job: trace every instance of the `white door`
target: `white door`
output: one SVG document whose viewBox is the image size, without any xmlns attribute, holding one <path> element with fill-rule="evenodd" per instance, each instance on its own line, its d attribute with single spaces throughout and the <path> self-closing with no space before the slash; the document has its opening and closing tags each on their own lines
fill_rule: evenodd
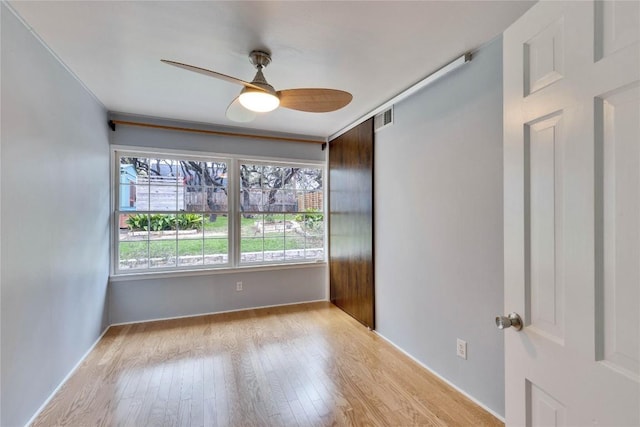
<svg viewBox="0 0 640 427">
<path fill-rule="evenodd" d="M 525 326 L 521 331 L 505 329 L 506 425 L 549 426 L 640 425 L 640 2 L 634 0 L 613 2 L 571 1 L 567 2 L 539 1 L 504 33 L 504 154 L 505 312 L 518 312 Z"/>
</svg>

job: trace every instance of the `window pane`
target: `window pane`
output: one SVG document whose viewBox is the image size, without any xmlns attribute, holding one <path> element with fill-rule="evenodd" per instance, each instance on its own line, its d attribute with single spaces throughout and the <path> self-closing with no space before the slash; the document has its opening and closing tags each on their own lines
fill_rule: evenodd
<svg viewBox="0 0 640 427">
<path fill-rule="evenodd" d="M 289 261 L 292 260 L 303 260 L 305 257 L 305 236 L 299 234 L 294 231 L 288 231 L 285 236 L 285 260 Z"/>
<path fill-rule="evenodd" d="M 297 208 L 298 212 L 302 212 L 315 211 L 319 212 L 323 211 L 324 207 L 323 202 L 323 195 L 322 191 L 312 191 L 308 192 L 304 191 L 298 191 L 296 195 Z"/>
<path fill-rule="evenodd" d="M 150 185 L 148 197 L 149 199 L 149 209 L 153 211 L 169 211 L 184 210 L 184 187 L 176 187 L 175 183 L 172 185 Z M 139 194 L 143 197 L 142 192 L 147 191 L 144 186 Z M 181 201 L 179 210 L 178 207 L 178 196 L 180 196 Z"/>
<path fill-rule="evenodd" d="M 148 268 L 148 240 L 138 241 L 131 242 L 125 241 L 119 243 L 119 269 L 123 270 L 144 269 Z"/>
<path fill-rule="evenodd" d="M 151 239 L 149 242 L 149 266 L 153 268 L 176 267 L 176 242 L 175 238 L 171 239 L 162 239 L 154 240 L 154 231 L 151 234 Z"/>
<path fill-rule="evenodd" d="M 120 214 L 118 223 L 120 240 L 148 240 L 149 220 L 149 215 L 145 213 L 132 213 L 130 214 Z"/>
<path fill-rule="evenodd" d="M 303 169 L 300 169 L 296 175 L 296 188 L 300 190 L 311 191 L 317 191 L 322 189 L 323 183 L 322 185 L 323 178 L 322 173 L 322 169 L 316 168 L 307 168 Z"/>
<path fill-rule="evenodd" d="M 297 199 L 295 191 L 290 191 L 282 190 L 280 194 L 282 202 L 282 212 L 299 212 Z"/>
<path fill-rule="evenodd" d="M 305 216 L 305 234 L 306 238 L 305 247 L 306 251 L 305 256 L 308 259 L 324 259 L 324 235 L 325 225 L 322 214 L 318 213 L 319 214 L 309 214 Z"/>
<path fill-rule="evenodd" d="M 226 264 L 229 262 L 228 225 L 228 216 L 214 213 L 204 215 L 204 265 L 221 264 Z"/>
<path fill-rule="evenodd" d="M 149 254 L 149 264 L 151 268 L 158 267 L 171 267 L 176 265 L 176 216 L 172 214 L 151 214 L 149 217 Z"/>
<path fill-rule="evenodd" d="M 184 191 L 184 186 L 182 183 L 182 179 L 178 177 L 178 171 L 176 161 L 169 159 L 149 159 L 148 170 L 138 175 L 137 180 L 138 186 L 136 194 L 139 201 L 139 206 L 148 206 L 148 210 L 158 210 L 173 211 L 177 210 L 178 194 L 182 202 Z"/>
<path fill-rule="evenodd" d="M 203 239 L 203 223 L 204 217 L 202 214 L 190 213 L 183 213 L 175 215 L 175 227 L 171 227 L 178 230 L 178 239 Z M 170 216 L 170 222 L 173 222 L 173 216 Z"/>
<path fill-rule="evenodd" d="M 241 216 L 241 262 L 262 262 L 264 258 L 263 253 L 264 221 L 264 215 L 260 214 L 254 214 L 250 215 L 245 215 Z"/>
<path fill-rule="evenodd" d="M 177 242 L 177 266 L 201 265 L 203 254 L 203 222 L 204 218 L 202 214 L 188 213 L 176 214 Z"/>
<path fill-rule="evenodd" d="M 290 168 L 282 168 L 282 177 L 283 181 L 280 188 L 292 190 L 296 189 L 296 184 L 298 180 L 298 174 L 301 168 L 288 167 Z"/>
<path fill-rule="evenodd" d="M 279 262 L 284 261 L 284 234 L 280 237 L 265 237 L 264 242 L 264 262 Z"/>
<path fill-rule="evenodd" d="M 205 170 L 205 176 L 206 180 L 205 185 L 222 189 L 227 187 L 228 183 L 227 168 L 227 164 L 223 162 L 207 162 Z"/>
<path fill-rule="evenodd" d="M 285 227 L 285 223 L 284 219 L 285 215 L 278 213 L 270 213 L 264 215 L 264 219 L 263 230 L 265 238 L 273 238 L 277 237 L 281 239 L 284 235 Z"/>
<path fill-rule="evenodd" d="M 204 239 L 204 265 L 221 264 L 226 264 L 228 261 L 228 239 L 216 238 L 212 239 Z"/>
<path fill-rule="evenodd" d="M 205 189 L 206 197 L 205 206 L 205 210 L 215 212 L 228 212 L 228 200 L 227 196 L 226 187 L 208 187 Z"/>
<path fill-rule="evenodd" d="M 294 212 L 298 211 L 296 196 L 295 191 L 281 190 L 277 190 L 273 189 L 273 190 L 264 191 L 263 195 L 264 211 L 269 212 Z"/>
<path fill-rule="evenodd" d="M 186 186 L 183 196 L 184 198 L 183 206 L 183 210 L 189 212 L 201 212 L 206 210 L 207 196 L 206 192 L 204 187 L 198 186 Z"/>
<path fill-rule="evenodd" d="M 227 187 L 227 164 L 224 162 L 216 162 L 194 161 L 182 160 L 178 162 L 179 177 L 187 188 L 195 186 L 198 187 L 211 187 L 224 191 Z"/>
<path fill-rule="evenodd" d="M 175 185 L 179 177 L 179 166 L 177 161 L 172 159 L 155 159 L 151 158 L 149 161 L 149 167 L 148 176 L 151 182 L 157 184 L 168 184 Z"/>
<path fill-rule="evenodd" d="M 257 165 L 253 165 L 241 164 L 240 169 L 241 189 L 258 189 L 262 188 L 262 178 L 263 170 L 262 166 Z"/>
<path fill-rule="evenodd" d="M 261 189 L 241 189 L 239 200 L 240 200 L 241 212 L 259 212 L 263 210 L 263 197 Z"/>
<path fill-rule="evenodd" d="M 178 266 L 194 266 L 203 264 L 203 239 L 180 239 L 178 242 Z"/>
<path fill-rule="evenodd" d="M 145 158 L 131 157 L 120 157 L 120 183 L 137 183 L 140 176 L 147 177 L 149 170 L 149 160 Z"/>
<path fill-rule="evenodd" d="M 139 186 L 135 184 L 120 184 L 119 189 L 119 205 L 118 209 L 122 211 L 147 211 L 149 208 L 148 203 L 148 199 L 141 201 L 139 200 L 137 195 L 139 191 Z"/>
<path fill-rule="evenodd" d="M 219 238 L 227 238 L 228 234 L 228 215 L 215 214 L 204 214 L 204 234 L 206 238 L 210 238 L 214 237 Z"/>
<path fill-rule="evenodd" d="M 253 214 L 251 215 L 243 215 L 241 218 L 241 236 L 244 237 L 262 238 L 264 233 L 264 215 L 260 214 Z"/>
<path fill-rule="evenodd" d="M 285 215 L 285 260 L 304 259 L 305 255 L 305 236 L 303 226 L 304 225 L 297 221 L 302 218 L 302 215 Z"/>
<path fill-rule="evenodd" d="M 289 261 L 294 260 L 305 260 L 305 238 L 302 236 L 295 236 L 291 237 L 287 236 L 286 239 L 286 243 L 285 260 Z"/>
<path fill-rule="evenodd" d="M 204 178 L 203 179 L 205 166 L 204 162 L 195 161 L 187 160 L 180 160 L 177 165 L 178 175 L 184 185 L 188 187 L 193 186 L 201 187 L 205 185 Z"/>
<path fill-rule="evenodd" d="M 149 236 L 148 227 L 148 214 L 120 214 L 118 220 L 118 268 L 122 270 L 140 269 L 144 269 L 148 268 L 148 240 Z"/>
<path fill-rule="evenodd" d="M 275 166 L 263 166 L 262 173 L 262 188 L 266 190 L 267 189 L 277 189 L 283 187 L 283 171 L 281 167 Z"/>
<path fill-rule="evenodd" d="M 251 237 L 243 237 L 241 240 L 241 263 L 261 262 L 264 260 L 263 251 L 263 241 L 262 237 L 253 238 Z"/>
<path fill-rule="evenodd" d="M 264 190 L 262 194 L 262 210 L 266 212 L 281 212 L 281 204 L 280 197 L 278 197 L 278 190 Z"/>
<path fill-rule="evenodd" d="M 306 214 L 302 214 L 297 217 L 302 219 L 302 226 L 304 227 L 304 231 L 306 235 L 310 235 L 316 233 L 324 234 L 324 215 L 320 212 L 307 212 Z"/>
</svg>

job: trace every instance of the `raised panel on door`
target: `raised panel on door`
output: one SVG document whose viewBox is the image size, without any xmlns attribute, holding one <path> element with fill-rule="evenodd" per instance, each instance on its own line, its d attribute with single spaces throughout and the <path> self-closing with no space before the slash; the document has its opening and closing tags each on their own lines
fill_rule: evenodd
<svg viewBox="0 0 640 427">
<path fill-rule="evenodd" d="M 528 398 L 527 426 L 563 427 L 567 425 L 566 418 L 566 408 L 564 404 L 545 391 L 529 381 L 526 382 L 527 400 Z"/>
<path fill-rule="evenodd" d="M 596 289 L 602 300 L 598 314 L 597 358 L 611 368 L 640 381 L 640 124 L 640 84 L 636 83 L 596 98 L 595 123 L 599 132 L 596 136 L 602 172 L 599 178 L 599 186 L 601 214 L 597 229 L 601 251 L 597 259 L 599 276 Z"/>
<path fill-rule="evenodd" d="M 563 41 L 564 25 L 563 19 L 558 19 L 526 42 L 523 47 L 524 63 L 524 96 L 527 96 L 548 86 L 561 79 L 564 74 L 564 45 Z"/>
<path fill-rule="evenodd" d="M 529 327 L 559 343 L 564 343 L 564 278 L 562 265 L 563 255 L 563 217 L 562 213 L 563 199 L 563 124 L 561 112 L 557 112 L 529 123 L 525 127 L 525 195 L 526 199 L 525 250 L 526 275 L 525 316 Z"/>
<path fill-rule="evenodd" d="M 373 203 L 373 118 L 361 124 L 330 142 L 329 153 L 329 258 L 330 298 L 332 302 L 363 324 L 373 329 L 375 325 L 374 306 Z"/>
<path fill-rule="evenodd" d="M 595 36 L 594 40 L 595 48 L 595 59 L 599 60 L 616 52 L 637 42 L 640 36 L 640 27 L 638 24 L 638 16 L 640 16 L 640 2 L 636 1 L 598 1 L 594 3 L 595 9 Z"/>
</svg>

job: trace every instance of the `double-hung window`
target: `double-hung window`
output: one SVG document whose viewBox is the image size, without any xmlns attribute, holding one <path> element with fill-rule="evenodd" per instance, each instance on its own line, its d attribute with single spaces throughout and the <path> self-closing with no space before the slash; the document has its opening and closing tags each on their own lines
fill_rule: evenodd
<svg viewBox="0 0 640 427">
<path fill-rule="evenodd" d="M 313 167 L 282 165 L 270 163 L 240 162 L 239 166 L 240 188 L 239 214 L 241 225 L 240 264 L 319 260 L 324 259 L 323 172 L 321 168 Z"/>
<path fill-rule="evenodd" d="M 119 175 L 116 216 L 117 220 L 117 269 L 121 272 L 137 270 L 187 268 L 191 267 L 229 265 L 228 160 L 209 158 L 199 158 L 140 155 L 133 153 L 118 153 Z"/>
<path fill-rule="evenodd" d="M 312 262 L 325 259 L 324 233 L 323 184 L 324 171 L 321 165 L 205 156 L 125 151 L 116 151 L 115 195 L 114 220 L 114 274 L 239 267 L 255 265 Z"/>
</svg>

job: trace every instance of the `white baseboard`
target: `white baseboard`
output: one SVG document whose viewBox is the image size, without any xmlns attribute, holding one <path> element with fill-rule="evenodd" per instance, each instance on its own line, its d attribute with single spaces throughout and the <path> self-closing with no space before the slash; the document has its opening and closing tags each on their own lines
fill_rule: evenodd
<svg viewBox="0 0 640 427">
<path fill-rule="evenodd" d="M 505 421 L 504 416 L 500 415 L 490 408 L 460 388 L 428 366 L 419 360 L 389 339 L 378 332 L 374 330 L 373 332 L 378 336 L 415 362 L 435 376 L 437 377 L 469 399 L 486 411 L 504 423 Z"/>
<path fill-rule="evenodd" d="M 25 427 L 29 427 L 33 423 L 37 417 L 44 409 L 55 395 L 61 388 L 70 378 L 102 339 L 111 326 L 112 325 L 108 325 L 101 334 L 91 346 L 84 354 L 69 372 L 62 380 L 55 389 L 51 392 L 49 396 L 38 409 L 25 425 Z"/>
<path fill-rule="evenodd" d="M 192 314 L 180 316 L 174 316 L 162 318 L 156 318 L 152 319 L 118 323 L 110 324 L 110 326 L 118 326 L 152 322 L 170 320 L 180 319 L 204 316 L 244 311 L 268 308 L 280 307 L 293 305 L 304 304 L 319 302 L 325 302 L 329 300 L 323 299 L 318 300 L 304 301 L 297 302 L 251 307 L 228 310 L 213 312 L 208 312 L 196 314 Z"/>
</svg>

